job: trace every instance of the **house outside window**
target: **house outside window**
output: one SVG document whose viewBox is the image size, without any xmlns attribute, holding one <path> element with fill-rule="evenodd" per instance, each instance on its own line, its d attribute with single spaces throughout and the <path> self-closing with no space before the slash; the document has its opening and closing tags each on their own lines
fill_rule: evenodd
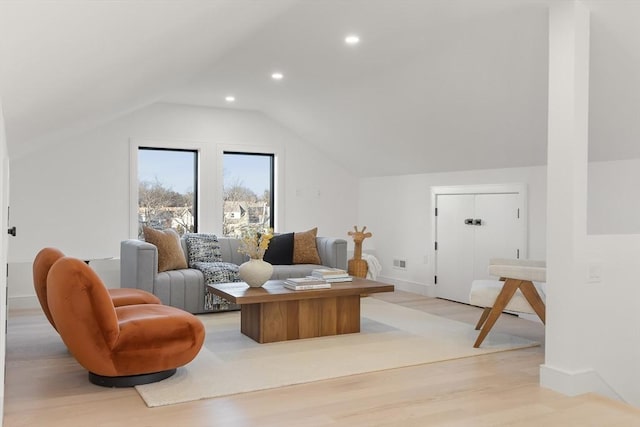
<svg viewBox="0 0 640 427">
<path fill-rule="evenodd" d="M 188 232 L 197 232 L 197 178 L 198 152 L 194 150 L 172 149 L 144 147 L 138 147 L 138 237 L 143 238 L 142 226 L 147 226 L 157 229 L 173 228 L 181 235 Z"/>
<path fill-rule="evenodd" d="M 260 153 L 249 153 L 224 151 L 223 158 L 223 236 L 239 237 L 242 229 L 252 228 L 258 230 L 274 227 L 273 209 L 274 203 L 274 154 Z"/>
</svg>

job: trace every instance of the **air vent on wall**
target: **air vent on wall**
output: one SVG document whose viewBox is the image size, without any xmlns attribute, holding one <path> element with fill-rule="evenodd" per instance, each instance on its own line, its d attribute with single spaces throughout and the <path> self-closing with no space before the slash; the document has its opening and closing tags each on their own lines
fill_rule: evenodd
<svg viewBox="0 0 640 427">
<path fill-rule="evenodd" d="M 401 269 L 406 269 L 406 260 L 399 259 L 395 259 L 394 258 L 393 263 L 394 268 Z"/>
</svg>

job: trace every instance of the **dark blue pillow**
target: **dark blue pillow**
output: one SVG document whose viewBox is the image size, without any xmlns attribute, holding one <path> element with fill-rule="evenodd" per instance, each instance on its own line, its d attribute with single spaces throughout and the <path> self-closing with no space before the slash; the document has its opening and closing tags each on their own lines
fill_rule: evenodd
<svg viewBox="0 0 640 427">
<path fill-rule="evenodd" d="M 293 265 L 294 235 L 294 233 L 286 233 L 284 234 L 280 234 L 273 236 L 265 253 L 263 259 L 273 265 Z"/>
</svg>

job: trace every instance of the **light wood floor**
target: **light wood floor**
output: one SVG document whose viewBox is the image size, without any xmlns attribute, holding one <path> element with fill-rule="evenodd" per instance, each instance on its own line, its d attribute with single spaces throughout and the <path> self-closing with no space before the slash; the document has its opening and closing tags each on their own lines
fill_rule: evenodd
<svg viewBox="0 0 640 427">
<path fill-rule="evenodd" d="M 640 410 L 594 395 L 567 397 L 538 386 L 539 365 L 543 362 L 543 346 L 318 382 L 314 383 L 149 409 L 134 389 L 107 389 L 89 384 L 86 373 L 68 354 L 65 347 L 39 310 L 10 312 L 7 337 L 7 361 L 4 426 L 22 426 L 306 426 L 564 426 L 640 426 Z M 398 291 L 390 294 L 378 294 L 377 298 L 434 314 L 474 324 L 480 315 L 480 308 Z M 544 327 L 540 324 L 504 314 L 493 329 L 544 342 Z"/>
</svg>

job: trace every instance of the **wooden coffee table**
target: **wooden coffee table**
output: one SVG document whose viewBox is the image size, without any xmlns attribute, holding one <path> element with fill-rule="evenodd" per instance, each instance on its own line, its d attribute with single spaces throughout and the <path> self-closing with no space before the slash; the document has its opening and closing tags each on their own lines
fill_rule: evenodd
<svg viewBox="0 0 640 427">
<path fill-rule="evenodd" d="M 243 282 L 212 284 L 207 285 L 208 291 L 233 303 L 241 304 L 241 332 L 260 343 L 265 343 L 297 339 L 360 332 L 360 296 L 367 294 L 393 291 L 395 286 L 366 279 L 354 278 L 352 282 L 343 282 L 333 283 L 330 289 L 295 291 L 284 288 L 282 280 L 271 280 L 259 288 L 252 288 Z"/>
</svg>

